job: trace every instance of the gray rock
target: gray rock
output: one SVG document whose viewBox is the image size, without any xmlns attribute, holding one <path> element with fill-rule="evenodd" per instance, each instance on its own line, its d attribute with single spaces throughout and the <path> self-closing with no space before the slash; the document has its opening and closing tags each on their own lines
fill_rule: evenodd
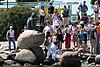
<svg viewBox="0 0 100 67">
<path fill-rule="evenodd" d="M 34 63 L 36 59 L 36 57 L 33 53 L 32 51 L 25 49 L 22 50 L 18 53 L 16 54 L 15 59 L 16 60 L 20 63 L 22 64 L 27 63 Z"/>
<path fill-rule="evenodd" d="M 56 62 L 51 58 L 47 58 L 49 59 L 44 60 L 42 64 L 45 65 L 49 65 L 50 66 L 54 64 Z"/>
<path fill-rule="evenodd" d="M 36 56 L 36 60 L 34 64 L 39 64 L 43 62 L 45 58 L 44 52 L 43 51 L 41 47 L 33 47 L 31 50 L 34 54 Z"/>
<path fill-rule="evenodd" d="M 11 60 L 10 60 L 6 60 L 5 63 L 9 65 L 11 65 L 15 62 Z"/>
<path fill-rule="evenodd" d="M 96 67 L 100 67 L 100 63 L 99 65 L 97 64 L 96 64 Z"/>
<path fill-rule="evenodd" d="M 0 55 L 0 66 L 4 64 L 4 61 L 2 57 Z"/>
<path fill-rule="evenodd" d="M 87 63 L 91 63 L 95 62 L 95 57 L 88 57 L 87 61 L 89 62 Z"/>
<path fill-rule="evenodd" d="M 96 66 L 95 63 L 90 63 L 92 64 L 89 64 L 85 67 L 95 67 Z"/>
<path fill-rule="evenodd" d="M 4 53 L 2 54 L 0 54 L 1 57 L 5 60 L 6 60 L 8 55 Z"/>
<path fill-rule="evenodd" d="M 29 49 L 33 47 L 34 46 L 38 46 L 42 45 L 43 41 L 44 43 L 45 35 L 42 33 L 38 33 L 37 31 L 31 30 L 27 30 L 25 31 L 19 36 L 17 40 L 18 44 L 18 47 L 22 49 Z"/>
<path fill-rule="evenodd" d="M 78 55 L 77 52 L 72 52 L 68 51 L 70 52 L 64 52 L 61 56 L 60 62 L 62 67 L 80 67 L 81 66 L 81 62 L 79 58 L 78 59 Z"/>
<path fill-rule="evenodd" d="M 52 67 L 61 67 L 61 64 L 60 63 L 56 63 L 51 66 Z"/>
<path fill-rule="evenodd" d="M 24 67 L 18 63 L 14 64 L 12 64 L 11 67 Z"/>
<path fill-rule="evenodd" d="M 3 65 L 0 67 L 12 67 L 9 65 Z"/>
<path fill-rule="evenodd" d="M 95 58 L 95 62 L 96 64 L 100 64 L 100 55 L 97 55 Z"/>
<path fill-rule="evenodd" d="M 8 54 L 7 59 L 10 60 L 15 60 L 15 58 L 16 54 L 14 53 L 10 53 L 12 54 Z"/>
<path fill-rule="evenodd" d="M 49 66 L 38 65 L 34 65 L 26 63 L 26 65 L 25 63 L 23 67 L 47 67 Z"/>
</svg>

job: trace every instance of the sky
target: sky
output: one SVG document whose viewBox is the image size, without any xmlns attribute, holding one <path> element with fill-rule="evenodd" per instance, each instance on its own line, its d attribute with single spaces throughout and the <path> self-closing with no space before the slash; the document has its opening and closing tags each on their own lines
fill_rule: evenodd
<svg viewBox="0 0 100 67">
<path fill-rule="evenodd" d="M 90 3 L 91 0 L 86 0 L 85 1 L 86 1 L 86 6 L 87 4 L 88 8 L 87 14 L 90 15 L 94 12 L 93 11 L 91 7 L 92 5 Z M 77 8 L 79 5 L 79 4 L 75 5 L 72 5 L 72 13 L 75 14 L 76 14 Z M 15 2 L 17 0 L 8 0 L 10 2 Z M 80 0 L 78 0 L 78 2 L 81 3 L 83 2 L 84 0 Z M 6 7 L 4 8 L 8 7 L 6 5 L 4 6 L 5 5 L 1 6 L 0 4 L 0 7 Z M 56 1 L 65 1 L 63 0 L 53 0 Z M 69 0 L 70 1 L 77 1 L 77 0 Z M 6 3 L 8 1 L 6 0 L 5 0 Z"/>
</svg>

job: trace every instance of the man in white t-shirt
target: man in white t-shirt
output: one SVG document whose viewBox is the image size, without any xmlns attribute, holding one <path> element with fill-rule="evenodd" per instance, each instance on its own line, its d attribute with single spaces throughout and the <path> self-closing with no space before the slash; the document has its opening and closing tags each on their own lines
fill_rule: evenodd
<svg viewBox="0 0 100 67">
<path fill-rule="evenodd" d="M 45 28 L 43 29 L 43 33 L 45 33 L 45 38 L 47 36 L 47 32 L 51 33 L 49 34 L 52 35 L 54 31 L 53 30 L 52 25 L 51 27 L 50 22 L 47 21 L 46 24 Z"/>
</svg>

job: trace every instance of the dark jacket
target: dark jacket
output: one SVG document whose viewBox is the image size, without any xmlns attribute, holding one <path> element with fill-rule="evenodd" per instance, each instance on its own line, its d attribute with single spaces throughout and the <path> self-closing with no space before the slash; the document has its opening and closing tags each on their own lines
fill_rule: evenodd
<svg viewBox="0 0 100 67">
<path fill-rule="evenodd" d="M 48 12 L 49 14 L 53 14 L 54 10 L 54 8 L 55 7 L 51 6 L 48 8 Z"/>
</svg>

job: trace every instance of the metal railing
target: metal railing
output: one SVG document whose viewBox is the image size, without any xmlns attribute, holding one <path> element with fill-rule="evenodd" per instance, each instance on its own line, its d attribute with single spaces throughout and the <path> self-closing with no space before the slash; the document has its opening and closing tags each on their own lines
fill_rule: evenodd
<svg viewBox="0 0 100 67">
<path fill-rule="evenodd" d="M 30 7 L 35 6 L 37 8 L 39 8 L 43 5 L 46 9 L 49 5 L 49 2 L 7 2 L 9 3 L 5 2 L 1 2 L 1 5 L 4 6 L 4 5 L 7 6 L 13 5 L 14 6 L 23 6 L 21 5 Z M 60 4 L 54 4 L 54 6 L 58 6 L 60 9 Z M 9 6 L 9 8 L 10 8 L 10 7 Z"/>
<path fill-rule="evenodd" d="M 3 6 L 4 5 L 8 6 L 8 9 L 10 5 L 17 6 L 23 6 L 21 5 L 30 7 L 35 6 L 36 8 L 40 8 L 42 4 L 46 9 L 49 5 L 49 2 L 1 2 Z M 58 2 L 54 2 L 53 6 L 56 8 L 61 8 L 63 4 L 64 5 L 65 4 L 61 2 L 63 1 L 56 1 Z M 78 2 L 71 2 L 69 3 L 65 3 L 68 4 L 78 4 Z"/>
</svg>

